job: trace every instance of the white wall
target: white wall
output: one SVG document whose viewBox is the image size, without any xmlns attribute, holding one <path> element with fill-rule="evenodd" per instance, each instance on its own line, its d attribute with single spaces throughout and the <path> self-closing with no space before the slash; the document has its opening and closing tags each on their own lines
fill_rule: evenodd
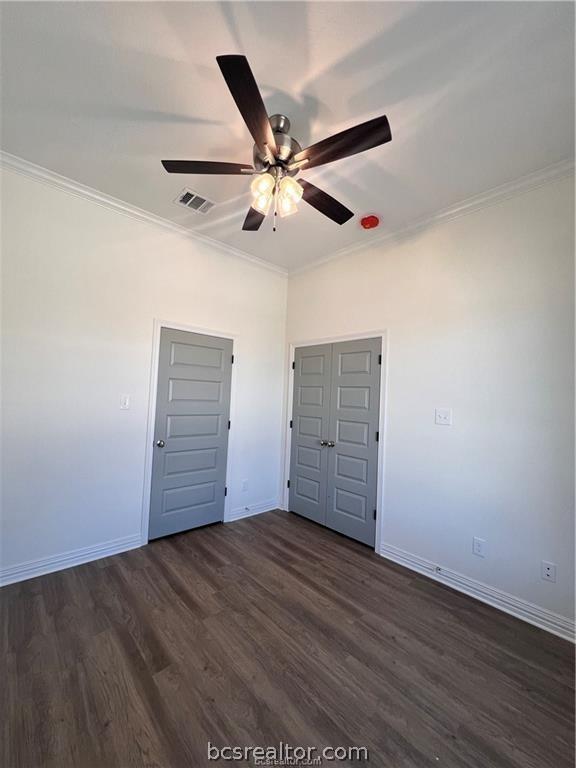
<svg viewBox="0 0 576 768">
<path fill-rule="evenodd" d="M 231 435 L 231 473 L 228 478 L 230 509 L 278 503 L 286 297 L 286 277 L 148 223 L 139 221 L 11 172 L 3 173 L 2 232 L 3 282 L 3 501 L 1 519 L 1 569 L 132 536 L 140 533 L 153 325 L 156 318 L 237 334 L 235 374 L 237 378 L 236 418 Z M 120 411 L 120 394 L 132 395 L 132 409 Z M 249 491 L 241 493 L 241 480 L 249 479 Z"/>
<path fill-rule="evenodd" d="M 390 245 L 352 254 L 289 278 L 288 335 L 289 342 L 387 329 L 389 340 L 385 485 L 382 536 L 385 543 L 567 617 L 573 616 L 574 554 L 573 480 L 574 374 L 573 315 L 573 179 L 563 179 Z M 556 585 L 540 580 L 540 560 L 554 561 L 559 566 Z M 434 407 L 453 407 L 454 421 L 452 428 L 434 425 Z M 485 560 L 471 554 L 473 535 L 487 539 L 489 552 Z"/>
<path fill-rule="evenodd" d="M 564 179 L 387 246 L 376 246 L 289 278 L 288 341 L 323 338 L 387 328 L 389 341 L 385 489 L 382 536 L 385 544 L 450 569 L 564 616 L 573 615 L 573 204 L 572 179 Z M 10 172 L 4 172 L 2 206 L 3 310 L 3 483 L 0 564 L 2 569 L 140 535 L 153 322 L 159 318 L 236 334 L 237 413 L 231 440 L 230 509 L 275 505 L 279 495 L 286 321 L 286 278 L 210 247 Z M 558 563 L 558 582 L 553 585 L 540 580 L 540 560 Z M 435 406 L 454 408 L 453 428 L 434 426 Z M 488 539 L 486 559 L 471 556 L 472 536 Z M 120 394 L 132 395 L 132 409 L 120 411 Z M 249 480 L 249 492 L 241 493 L 241 480 Z"/>
</svg>

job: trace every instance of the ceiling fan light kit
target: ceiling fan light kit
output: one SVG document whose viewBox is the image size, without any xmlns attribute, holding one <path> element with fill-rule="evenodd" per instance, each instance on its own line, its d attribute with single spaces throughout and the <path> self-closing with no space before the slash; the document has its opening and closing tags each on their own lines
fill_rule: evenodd
<svg viewBox="0 0 576 768">
<path fill-rule="evenodd" d="M 274 216 L 287 217 L 297 212 L 299 201 L 303 200 L 331 220 L 341 225 L 353 217 L 354 213 L 325 192 L 305 180 L 296 181 L 294 177 L 300 172 L 362 152 L 390 141 L 391 131 L 386 116 L 378 117 L 338 133 L 304 149 L 290 134 L 290 120 L 284 115 L 276 114 L 269 117 L 246 57 L 239 55 L 217 56 L 217 61 L 232 96 L 254 140 L 252 166 L 238 163 L 205 161 L 161 161 L 168 173 L 255 175 L 250 187 L 253 199 L 242 228 L 246 231 L 257 231 L 273 205 Z"/>
<path fill-rule="evenodd" d="M 251 183 L 251 191 L 254 199 L 252 205 L 255 210 L 266 216 L 270 208 L 272 201 L 275 200 L 275 209 L 283 218 L 297 212 L 297 204 L 302 197 L 304 190 L 291 176 L 284 175 L 285 171 L 279 166 L 273 166 L 272 168 L 256 176 Z"/>
</svg>

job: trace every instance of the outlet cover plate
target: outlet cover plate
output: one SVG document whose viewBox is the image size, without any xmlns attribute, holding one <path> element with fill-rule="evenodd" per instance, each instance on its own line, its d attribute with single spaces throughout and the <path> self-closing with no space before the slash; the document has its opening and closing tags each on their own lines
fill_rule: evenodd
<svg viewBox="0 0 576 768">
<path fill-rule="evenodd" d="M 435 424 L 442 426 L 452 426 L 452 409 L 443 407 L 441 408 L 435 408 Z"/>
<path fill-rule="evenodd" d="M 546 581 L 552 582 L 556 582 L 557 578 L 557 564 L 547 561 L 541 561 L 541 578 Z"/>
<path fill-rule="evenodd" d="M 474 555 L 485 558 L 486 554 L 486 550 L 487 544 L 486 540 L 478 537 L 473 537 L 473 544 L 472 551 Z"/>
</svg>

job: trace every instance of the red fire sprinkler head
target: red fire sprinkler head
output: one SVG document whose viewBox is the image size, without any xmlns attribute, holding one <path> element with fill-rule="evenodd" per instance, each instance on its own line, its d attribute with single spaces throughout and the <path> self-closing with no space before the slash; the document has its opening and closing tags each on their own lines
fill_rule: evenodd
<svg viewBox="0 0 576 768">
<path fill-rule="evenodd" d="M 366 230 L 371 229 L 378 227 L 379 223 L 379 218 L 375 215 L 367 215 L 362 218 L 360 222 L 361 226 Z"/>
</svg>

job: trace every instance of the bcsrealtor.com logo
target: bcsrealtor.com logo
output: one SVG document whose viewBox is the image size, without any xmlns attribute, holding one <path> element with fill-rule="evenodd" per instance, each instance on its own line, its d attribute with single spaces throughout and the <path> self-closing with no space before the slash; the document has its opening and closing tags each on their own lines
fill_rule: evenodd
<svg viewBox="0 0 576 768">
<path fill-rule="evenodd" d="M 221 760 L 230 761 L 253 761 L 256 766 L 320 766 L 325 762 L 337 762 L 348 761 L 367 762 L 369 758 L 367 747 L 348 746 L 326 747 L 321 748 L 315 747 L 294 746 L 282 742 L 274 746 L 227 746 L 217 747 L 208 741 L 207 754 L 209 761 Z"/>
</svg>

